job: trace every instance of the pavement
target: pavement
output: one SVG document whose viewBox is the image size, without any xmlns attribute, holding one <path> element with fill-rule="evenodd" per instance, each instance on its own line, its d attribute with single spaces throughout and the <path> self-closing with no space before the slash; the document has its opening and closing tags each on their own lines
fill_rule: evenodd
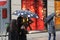
<svg viewBox="0 0 60 40">
<path fill-rule="evenodd" d="M 39 33 L 37 32 L 38 33 L 33 33 L 27 34 L 27 40 L 48 40 L 48 32 Z M 60 31 L 57 31 L 56 34 L 56 40 L 60 40 Z M 0 37 L 0 40 L 8 40 L 8 36 L 4 37 Z M 53 39 L 53 34 L 52 37 Z"/>
<path fill-rule="evenodd" d="M 48 32 L 43 32 L 45 33 L 41 33 L 31 34 L 27 34 L 27 40 L 48 40 Z M 56 34 L 56 40 L 60 40 L 60 31 L 57 31 Z M 52 37 L 51 39 L 53 39 L 53 34 Z"/>
</svg>

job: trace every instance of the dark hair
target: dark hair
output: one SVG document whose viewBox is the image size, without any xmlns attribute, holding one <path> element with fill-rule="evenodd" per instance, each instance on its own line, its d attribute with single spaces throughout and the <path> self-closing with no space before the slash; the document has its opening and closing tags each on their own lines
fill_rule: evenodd
<svg viewBox="0 0 60 40">
<path fill-rule="evenodd" d="M 11 22 L 12 25 L 16 25 L 16 19 L 12 19 Z"/>
<path fill-rule="evenodd" d="M 18 22 L 22 22 L 23 18 L 24 17 L 19 16 L 17 19 Z"/>
<path fill-rule="evenodd" d="M 23 23 L 23 17 L 19 16 L 17 19 L 17 25 L 22 25 Z"/>
<path fill-rule="evenodd" d="M 17 29 L 16 19 L 12 19 L 10 25 L 10 31 L 16 31 Z"/>
</svg>

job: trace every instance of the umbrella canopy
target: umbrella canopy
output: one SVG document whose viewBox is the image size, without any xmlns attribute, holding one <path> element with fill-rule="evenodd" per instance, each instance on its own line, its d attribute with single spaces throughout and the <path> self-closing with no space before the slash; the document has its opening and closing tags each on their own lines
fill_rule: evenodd
<svg viewBox="0 0 60 40">
<path fill-rule="evenodd" d="M 12 15 L 21 16 L 25 17 L 25 11 L 23 10 L 17 10 L 15 11 L 14 11 Z"/>
<path fill-rule="evenodd" d="M 55 15 L 55 13 L 53 13 L 48 16 L 47 17 L 45 20 L 45 22 L 47 22 L 51 20 L 52 20 L 52 19 Z"/>
<path fill-rule="evenodd" d="M 33 18 L 38 18 L 38 15 L 35 13 L 30 12 L 32 11 L 24 10 L 17 10 L 12 14 L 14 15 L 26 17 Z"/>
</svg>

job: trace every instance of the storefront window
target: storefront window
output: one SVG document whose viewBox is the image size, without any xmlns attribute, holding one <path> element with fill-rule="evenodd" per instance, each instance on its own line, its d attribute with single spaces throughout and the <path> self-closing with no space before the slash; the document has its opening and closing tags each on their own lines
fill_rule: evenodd
<svg viewBox="0 0 60 40">
<path fill-rule="evenodd" d="M 22 0 L 22 9 L 24 10 L 28 9 L 32 12 L 34 12 L 38 14 L 39 18 L 40 19 L 35 20 L 37 19 L 32 18 L 33 22 L 34 21 L 31 25 L 31 28 L 34 30 L 44 30 L 44 26 L 43 15 L 43 0 Z M 43 20 L 40 20 L 41 19 Z"/>
<path fill-rule="evenodd" d="M 60 27 L 60 0 L 55 0 L 55 9 L 56 15 L 55 20 L 56 28 L 60 28 L 59 25 Z"/>
</svg>

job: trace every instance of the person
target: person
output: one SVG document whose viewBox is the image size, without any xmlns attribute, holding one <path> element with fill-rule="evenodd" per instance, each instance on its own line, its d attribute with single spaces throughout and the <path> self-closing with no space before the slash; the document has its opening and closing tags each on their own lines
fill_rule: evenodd
<svg viewBox="0 0 60 40">
<path fill-rule="evenodd" d="M 17 39 L 22 40 L 27 40 L 26 35 L 26 34 L 25 31 L 26 33 L 25 26 L 22 25 L 24 25 L 23 21 L 23 17 L 21 16 L 20 15 L 17 19 L 17 23 L 18 31 L 19 38 Z M 22 28 L 22 26 L 23 26 L 23 27 Z"/>
<path fill-rule="evenodd" d="M 17 19 L 17 23 L 18 31 L 18 40 L 21 40 L 20 31 L 21 31 L 21 27 L 23 23 L 22 22 L 23 17 L 19 16 Z"/>
<path fill-rule="evenodd" d="M 53 19 L 55 18 L 53 16 L 48 22 L 48 30 L 49 36 L 48 40 L 51 40 L 51 36 L 53 33 L 53 40 L 56 40 L 56 33 L 54 21 Z"/>
<path fill-rule="evenodd" d="M 9 35 L 8 40 L 18 40 L 18 36 L 17 29 L 16 20 L 15 19 L 11 20 L 11 21 L 9 29 L 9 34 L 8 37 Z"/>
<path fill-rule="evenodd" d="M 31 27 L 30 24 L 32 24 L 34 22 L 29 18 L 24 19 L 26 21 L 24 23 L 25 28 L 27 29 L 27 27 L 29 27 L 31 31 L 32 29 Z M 28 20 L 27 20 L 28 19 Z"/>
</svg>

